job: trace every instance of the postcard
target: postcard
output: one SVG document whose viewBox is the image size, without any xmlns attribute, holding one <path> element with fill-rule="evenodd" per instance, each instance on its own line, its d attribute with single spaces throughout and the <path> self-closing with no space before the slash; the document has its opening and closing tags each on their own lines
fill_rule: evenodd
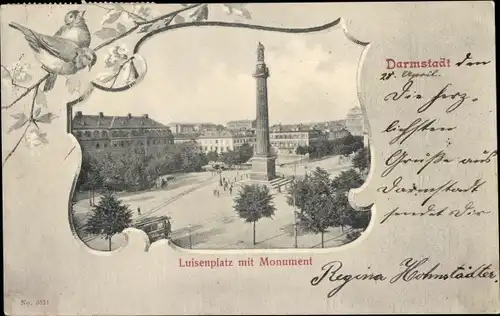
<svg viewBox="0 0 500 316">
<path fill-rule="evenodd" d="M 4 271 L 4 312 L 9 315 L 160 315 L 470 313 L 496 313 L 500 312 L 496 78 L 494 4 L 486 1 L 438 2 L 362 3 L 222 3 L 173 4 L 84 2 L 72 5 L 50 4 L 4 5 L 1 9 L 1 85 Z"/>
</svg>

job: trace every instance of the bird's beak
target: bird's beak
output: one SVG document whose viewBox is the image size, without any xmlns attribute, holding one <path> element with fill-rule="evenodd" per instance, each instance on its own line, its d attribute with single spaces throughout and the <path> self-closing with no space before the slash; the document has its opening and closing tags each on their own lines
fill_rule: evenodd
<svg viewBox="0 0 500 316">
<path fill-rule="evenodd" d="M 83 18 L 86 11 L 87 10 L 83 10 L 81 11 L 80 12 L 80 17 L 82 17 Z"/>
</svg>

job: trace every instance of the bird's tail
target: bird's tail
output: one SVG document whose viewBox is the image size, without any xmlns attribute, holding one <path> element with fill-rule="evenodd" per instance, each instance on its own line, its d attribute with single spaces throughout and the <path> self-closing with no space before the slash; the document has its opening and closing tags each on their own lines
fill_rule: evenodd
<svg viewBox="0 0 500 316">
<path fill-rule="evenodd" d="M 50 74 L 48 78 L 47 78 L 44 86 L 44 90 L 42 91 L 46 92 L 50 91 L 55 85 L 56 79 L 57 79 L 57 75 L 55 74 Z"/>
<path fill-rule="evenodd" d="M 21 25 L 15 22 L 11 22 L 10 24 L 9 22 L 9 26 L 20 31 L 27 36 L 31 37 L 32 35 L 33 37 L 33 31 L 32 31 L 28 28 Z"/>
</svg>

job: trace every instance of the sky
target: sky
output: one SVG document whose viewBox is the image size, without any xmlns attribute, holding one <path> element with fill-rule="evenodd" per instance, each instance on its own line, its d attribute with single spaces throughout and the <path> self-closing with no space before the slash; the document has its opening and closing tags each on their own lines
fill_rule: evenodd
<svg viewBox="0 0 500 316">
<path fill-rule="evenodd" d="M 114 93 L 95 91 L 89 99 L 75 107 L 75 111 L 81 111 L 85 114 L 125 115 L 129 113 L 136 115 L 148 113 L 150 117 L 162 123 L 177 122 L 211 122 L 223 124 L 230 120 L 254 119 L 256 111 L 256 83 L 252 76 L 256 62 L 256 50 L 259 40 L 265 47 L 265 57 L 271 75 L 268 81 L 269 116 L 271 124 L 326 121 L 344 118 L 349 109 L 358 105 L 356 79 L 358 64 L 363 47 L 349 41 L 338 24 L 330 30 L 306 34 L 290 34 L 241 29 L 212 27 L 200 28 L 187 28 L 159 34 L 150 39 L 141 47 L 140 54 L 147 63 L 147 73 L 142 82 L 129 91 Z M 335 14 L 318 5 L 312 7 L 307 19 L 302 19 L 300 9 L 293 5 L 265 4 L 249 4 L 247 8 L 252 15 L 251 21 L 227 15 L 219 5 L 210 5 L 209 20 L 246 23 L 287 27 L 303 27 L 320 25 L 338 19 Z M 25 26 L 39 25 L 39 32 L 49 34 L 57 30 L 57 19 L 62 20 L 66 11 L 74 8 L 58 6 L 51 11 L 49 18 L 37 16 L 27 10 L 25 17 L 17 21 Z M 94 6 L 87 6 L 86 18 L 90 29 L 94 32 L 101 27 L 100 23 L 106 11 Z M 9 45 L 27 55 L 31 53 L 22 36 L 12 36 Z M 166 13 L 180 5 L 152 7 L 158 13 Z M 124 44 L 131 50 L 138 37 L 130 37 L 117 43 Z M 107 49 L 98 52 L 99 64 L 103 64 Z M 99 44 L 100 40 L 94 36 L 91 47 Z M 15 32 L 8 28 L 8 34 Z M 83 6 L 73 6 L 77 9 Z"/>
</svg>

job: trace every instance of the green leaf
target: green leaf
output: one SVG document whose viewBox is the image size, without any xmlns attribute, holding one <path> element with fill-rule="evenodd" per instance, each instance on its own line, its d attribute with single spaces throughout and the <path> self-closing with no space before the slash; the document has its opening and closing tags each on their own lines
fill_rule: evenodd
<svg viewBox="0 0 500 316">
<path fill-rule="evenodd" d="M 152 25 L 153 24 L 148 24 L 150 25 L 146 25 L 139 29 L 138 33 L 141 33 L 148 32 Z"/>
<path fill-rule="evenodd" d="M 23 113 L 23 116 L 17 119 L 16 123 L 13 124 L 9 129 L 7 133 L 9 133 L 22 127 L 28 122 L 28 118 Z"/>
<path fill-rule="evenodd" d="M 54 113 L 49 112 L 35 119 L 36 122 L 45 123 L 49 124 L 49 122 L 50 124 L 55 117 L 56 119 L 56 115 L 52 114 Z"/>
<path fill-rule="evenodd" d="M 205 20 L 207 20 L 209 12 L 208 8 L 209 7 L 205 4 L 197 8 L 194 12 L 189 15 L 193 20 L 193 21 L 197 22 Z"/>
<path fill-rule="evenodd" d="M 40 107 L 36 109 L 33 114 L 34 117 L 38 117 L 39 116 L 41 112 L 41 108 Z"/>
<path fill-rule="evenodd" d="M 47 106 L 47 102 L 46 97 L 43 91 L 44 90 L 39 89 L 37 92 L 36 99 L 35 97 L 35 102 L 39 105 L 46 107 Z"/>
<path fill-rule="evenodd" d="M 109 14 L 107 18 L 101 23 L 104 24 L 109 24 L 113 23 L 120 18 L 121 15 L 123 11 L 119 10 L 118 10 Z"/>
<path fill-rule="evenodd" d="M 126 32 L 127 30 L 127 28 L 121 23 L 119 23 L 117 24 L 118 32 L 121 34 Z"/>
<path fill-rule="evenodd" d="M 27 118 L 25 114 L 23 113 L 15 113 L 17 114 L 13 114 L 10 116 L 18 120 Z"/>
<path fill-rule="evenodd" d="M 176 15 L 174 19 L 174 21 L 176 24 L 180 24 L 185 22 L 185 20 L 182 16 L 178 15 Z"/>
<path fill-rule="evenodd" d="M 106 27 L 99 30 L 94 33 L 94 34 L 100 38 L 100 39 L 105 40 L 113 38 L 119 35 L 118 31 L 117 30 L 113 28 Z"/>
</svg>

